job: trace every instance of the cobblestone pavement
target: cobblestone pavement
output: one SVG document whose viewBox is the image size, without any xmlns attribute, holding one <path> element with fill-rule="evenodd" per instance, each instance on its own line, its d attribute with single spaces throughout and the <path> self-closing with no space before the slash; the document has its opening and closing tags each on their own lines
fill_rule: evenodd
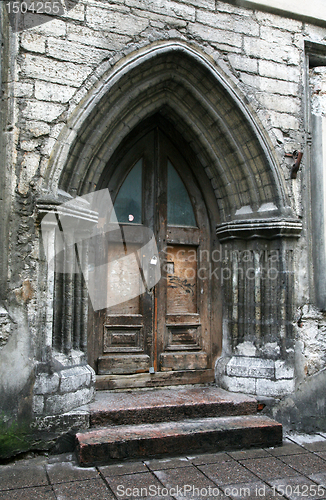
<svg viewBox="0 0 326 500">
<path fill-rule="evenodd" d="M 249 498 L 282 499 L 326 499 L 326 433 L 312 435 L 292 434 L 285 437 L 283 447 L 219 453 L 211 453 L 155 459 L 119 462 L 111 465 L 85 468 L 78 467 L 74 454 L 40 456 L 18 460 L 0 466 L 0 500 L 33 500 L 50 499 L 54 500 L 131 499 L 143 498 L 160 499 L 207 499 L 211 498 L 236 499 Z"/>
</svg>

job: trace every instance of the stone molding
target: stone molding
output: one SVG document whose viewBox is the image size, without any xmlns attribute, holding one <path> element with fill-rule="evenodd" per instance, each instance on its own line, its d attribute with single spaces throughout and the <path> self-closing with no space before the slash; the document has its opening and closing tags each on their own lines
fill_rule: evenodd
<svg viewBox="0 0 326 500">
<path fill-rule="evenodd" d="M 43 217 L 49 213 L 54 213 L 60 216 L 64 216 L 66 220 L 71 219 L 72 223 L 77 221 L 83 221 L 83 223 L 90 223 L 91 227 L 98 223 L 98 213 L 88 208 L 88 204 L 85 199 L 78 197 L 74 199 L 66 192 L 67 196 L 62 195 L 59 197 L 55 197 L 41 198 L 36 201 L 36 217 L 39 221 L 43 219 Z M 69 206 L 64 204 L 69 201 Z"/>
<path fill-rule="evenodd" d="M 272 218 L 270 219 L 257 219 L 235 220 L 217 225 L 216 230 L 216 234 L 220 242 L 224 242 L 235 239 L 242 239 L 246 240 L 253 239 L 271 239 L 288 237 L 297 238 L 299 237 L 302 230 L 302 223 L 300 220 L 292 219 L 286 219 Z"/>
</svg>

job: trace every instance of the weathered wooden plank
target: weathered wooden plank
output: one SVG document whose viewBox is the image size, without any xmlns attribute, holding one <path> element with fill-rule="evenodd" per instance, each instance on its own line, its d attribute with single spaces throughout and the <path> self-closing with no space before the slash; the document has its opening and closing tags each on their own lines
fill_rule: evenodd
<svg viewBox="0 0 326 500">
<path fill-rule="evenodd" d="M 160 356 L 160 362 L 162 371 L 190 370 L 198 370 L 207 368 L 207 363 L 208 357 L 205 352 L 190 352 L 186 353 L 178 352 L 171 353 L 162 353 Z"/>
<path fill-rule="evenodd" d="M 189 384 L 202 384 L 209 383 L 214 381 L 214 369 L 208 369 L 206 370 L 192 370 L 173 372 L 156 372 L 152 374 L 147 373 L 130 375 L 96 375 L 96 390 L 111 390 L 116 389 L 139 388 L 167 386 Z"/>
<path fill-rule="evenodd" d="M 197 251 L 195 246 L 176 245 L 174 246 L 168 246 L 167 261 L 167 265 L 170 266 L 167 270 L 167 314 L 188 313 L 197 313 Z"/>
<path fill-rule="evenodd" d="M 99 357 L 98 362 L 98 370 L 99 374 L 127 374 L 148 372 L 150 364 L 150 357 L 144 354 L 126 355 L 113 355 L 108 356 L 103 356 Z"/>
</svg>

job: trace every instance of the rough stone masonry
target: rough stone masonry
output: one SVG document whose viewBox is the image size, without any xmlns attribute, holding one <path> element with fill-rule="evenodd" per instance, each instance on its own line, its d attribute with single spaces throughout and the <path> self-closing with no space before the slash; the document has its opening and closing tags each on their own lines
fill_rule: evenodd
<svg viewBox="0 0 326 500">
<path fill-rule="evenodd" d="M 324 170 L 326 70 L 326 23 L 246 8 L 215 0 L 112 0 L 81 0 L 61 15 L 42 14 L 36 26 L 33 12 L 25 16 L 23 29 L 15 31 L 9 22 L 7 6 L 1 1 L 1 67 L 2 89 L 1 120 L 1 226 L 0 391 L 0 432 L 3 436 L 4 456 L 34 446 L 47 446 L 43 430 L 55 432 L 89 424 L 74 409 L 91 400 L 94 392 L 94 371 L 87 363 L 87 307 L 83 308 L 84 320 L 80 320 L 78 339 L 67 345 L 67 337 L 53 339 L 56 305 L 55 277 L 47 267 L 43 248 L 54 249 L 53 229 L 41 238 L 40 219 L 65 199 L 64 191 L 72 196 L 92 191 L 105 164 L 121 139 L 147 116 L 161 109 L 175 109 L 175 96 L 184 110 L 184 124 L 176 111 L 174 124 L 187 140 L 187 130 L 193 130 L 193 148 L 212 185 L 221 217 L 216 233 L 225 252 L 224 267 L 229 269 L 231 278 L 223 288 L 223 348 L 216 362 L 216 383 L 227 390 L 267 397 L 269 411 L 289 429 L 306 430 L 325 429 L 326 345 L 325 288 L 325 175 Z M 263 265 L 277 268 L 278 280 L 261 280 L 259 270 Z M 291 177 L 296 150 L 304 153 L 296 178 Z M 256 270 L 255 279 L 246 279 L 247 255 Z M 215 124 L 223 122 L 225 130 Z"/>
</svg>

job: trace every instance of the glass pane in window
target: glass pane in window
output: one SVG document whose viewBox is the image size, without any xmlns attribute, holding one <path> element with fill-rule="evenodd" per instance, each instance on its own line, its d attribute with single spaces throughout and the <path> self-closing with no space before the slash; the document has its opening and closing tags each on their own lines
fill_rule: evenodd
<svg viewBox="0 0 326 500">
<path fill-rule="evenodd" d="M 167 198 L 168 218 L 168 225 L 183 226 L 196 226 L 196 222 L 191 202 L 187 191 L 179 175 L 169 160 L 168 163 L 168 194 Z"/>
<path fill-rule="evenodd" d="M 142 223 L 142 159 L 140 159 L 134 166 L 127 176 L 120 189 L 114 204 L 114 207 L 118 222 L 123 223 Z"/>
</svg>

